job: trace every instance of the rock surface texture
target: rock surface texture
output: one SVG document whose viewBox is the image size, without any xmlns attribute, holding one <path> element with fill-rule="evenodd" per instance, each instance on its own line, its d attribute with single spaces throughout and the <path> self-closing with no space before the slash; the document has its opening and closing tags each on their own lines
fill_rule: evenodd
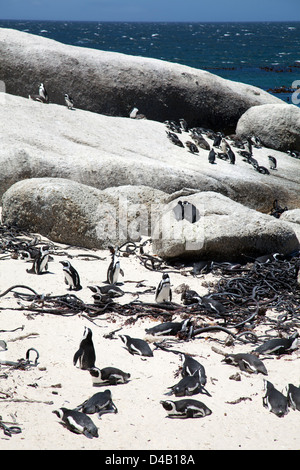
<svg viewBox="0 0 300 470">
<path fill-rule="evenodd" d="M 18 95 L 25 97 L 32 93 L 37 93 L 40 81 L 44 83 L 49 95 L 50 103 L 64 104 L 64 93 L 70 94 L 74 100 L 76 107 L 98 113 L 115 116 L 128 116 L 134 106 L 149 119 L 160 121 L 171 119 L 185 118 L 190 125 L 200 125 L 216 129 L 220 128 L 234 130 L 239 117 L 251 106 L 272 103 L 282 103 L 282 101 L 256 87 L 223 79 L 208 72 L 165 61 L 66 45 L 49 39 L 10 29 L 0 29 L 0 77 L 5 83 L 7 93 Z"/>
<path fill-rule="evenodd" d="M 236 132 L 238 136 L 243 137 L 254 135 L 259 138 L 264 145 L 272 149 L 284 151 L 291 150 L 300 150 L 300 110 L 297 106 L 288 104 L 287 105 L 267 104 L 260 106 L 254 106 L 248 110 L 242 115 L 237 124 Z"/>
</svg>

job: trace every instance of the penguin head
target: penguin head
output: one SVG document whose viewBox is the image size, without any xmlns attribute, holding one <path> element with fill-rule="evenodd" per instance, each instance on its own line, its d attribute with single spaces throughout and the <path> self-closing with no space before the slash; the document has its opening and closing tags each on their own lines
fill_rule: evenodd
<svg viewBox="0 0 300 470">
<path fill-rule="evenodd" d="M 127 344 L 129 340 L 129 336 L 127 335 L 119 335 L 119 336 L 125 345 L 127 345 Z"/>
<path fill-rule="evenodd" d="M 160 405 L 161 403 L 163 407 L 166 411 L 172 411 L 174 408 L 174 402 L 170 400 L 165 400 L 160 401 Z"/>
<path fill-rule="evenodd" d="M 84 327 L 83 339 L 91 339 L 92 337 L 92 330 L 90 328 L 86 327 Z"/>
<path fill-rule="evenodd" d="M 59 408 L 61 409 L 53 410 L 52 413 L 54 413 L 58 418 L 62 419 L 64 414 L 64 408 Z"/>
<path fill-rule="evenodd" d="M 70 262 L 68 261 L 59 261 L 60 265 L 61 263 L 64 268 L 69 268 L 70 266 Z"/>
</svg>

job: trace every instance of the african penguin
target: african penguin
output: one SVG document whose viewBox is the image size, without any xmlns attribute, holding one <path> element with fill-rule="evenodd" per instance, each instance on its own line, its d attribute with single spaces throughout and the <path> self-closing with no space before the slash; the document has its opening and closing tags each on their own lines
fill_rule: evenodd
<svg viewBox="0 0 300 470">
<path fill-rule="evenodd" d="M 78 291 L 82 289 L 82 287 L 80 284 L 80 278 L 78 273 L 76 269 L 72 266 L 70 262 L 66 260 L 67 261 L 60 261 L 63 267 L 63 270 L 65 278 L 65 283 L 69 286 L 69 290 L 73 290 Z"/>
<path fill-rule="evenodd" d="M 205 369 L 202 364 L 201 364 L 196 360 L 192 357 L 186 354 L 181 354 L 181 359 L 183 363 L 181 373 L 182 377 L 191 376 L 193 376 L 196 372 L 200 375 L 198 375 L 200 382 L 201 386 L 205 386 L 207 381 L 207 379 Z"/>
<path fill-rule="evenodd" d="M 226 309 L 222 303 L 215 299 L 213 299 L 210 295 L 206 295 L 202 297 L 201 298 L 200 305 L 204 307 L 207 310 L 212 313 L 223 316 L 227 314 L 227 313 Z"/>
<path fill-rule="evenodd" d="M 75 408 L 78 411 L 80 411 L 86 414 L 91 414 L 98 413 L 98 417 L 100 418 L 102 414 L 109 413 L 117 413 L 118 411 L 115 405 L 112 400 L 112 395 L 110 390 L 104 390 L 106 391 L 96 393 L 90 398 L 86 400 L 81 404 Z"/>
<path fill-rule="evenodd" d="M 69 94 L 66 93 L 64 96 L 65 102 L 68 109 L 73 109 L 74 105 L 74 102 L 72 98 Z"/>
<path fill-rule="evenodd" d="M 124 277 L 124 273 L 120 266 L 120 262 L 118 257 L 115 251 L 115 249 L 111 248 L 110 247 L 111 255 L 111 262 L 109 265 L 107 272 L 107 282 L 110 284 L 117 284 L 119 277 L 120 273 Z"/>
<path fill-rule="evenodd" d="M 120 297 L 124 295 L 124 293 L 119 287 L 114 284 L 107 284 L 109 285 L 101 286 L 87 286 L 94 294 L 98 294 L 101 296 L 107 296 L 111 298 Z"/>
<path fill-rule="evenodd" d="M 102 369 L 95 367 L 89 369 L 91 377 L 92 375 L 92 380 L 93 386 L 96 386 L 105 384 L 114 385 L 127 383 L 131 377 L 130 373 L 126 373 L 119 369 L 114 367 L 106 367 Z"/>
<path fill-rule="evenodd" d="M 145 330 L 147 334 L 155 335 L 160 336 L 167 335 L 174 336 L 180 333 L 187 331 L 192 322 L 191 319 L 186 319 L 181 322 L 164 322 L 151 328 L 149 328 Z"/>
<path fill-rule="evenodd" d="M 38 253 L 33 262 L 32 268 L 29 270 L 25 270 L 29 273 L 34 273 L 39 275 L 43 273 L 48 271 L 49 253 L 49 247 L 48 245 L 44 245 L 42 246 L 41 246 Z"/>
<path fill-rule="evenodd" d="M 184 147 L 184 145 L 177 135 L 174 133 L 165 131 L 167 132 L 167 136 L 172 143 L 180 147 Z"/>
<path fill-rule="evenodd" d="M 201 298 L 197 292 L 193 290 L 189 289 L 185 289 L 182 293 L 181 296 L 181 300 L 182 300 L 184 305 L 190 305 L 194 304 L 199 303 L 201 302 Z"/>
<path fill-rule="evenodd" d="M 282 417 L 288 413 L 288 402 L 287 398 L 282 393 L 277 390 L 271 382 L 264 380 L 264 387 L 265 395 L 263 398 L 263 406 L 269 409 L 269 411 L 273 413 L 279 417 Z"/>
<path fill-rule="evenodd" d="M 289 352 L 298 348 L 299 339 L 298 338 L 299 334 L 296 332 L 287 338 L 274 338 L 265 342 L 260 346 L 253 351 L 260 354 L 279 354 L 277 355 L 283 354 Z"/>
<path fill-rule="evenodd" d="M 300 411 L 300 387 L 296 387 L 296 386 L 292 384 L 288 384 L 288 386 L 286 387 L 288 403 L 290 407 L 294 410 L 296 410 Z"/>
<path fill-rule="evenodd" d="M 269 161 L 270 167 L 271 170 L 275 170 L 277 167 L 277 161 L 275 157 L 269 155 L 268 157 Z"/>
<path fill-rule="evenodd" d="M 171 289 L 170 278 L 168 274 L 164 273 L 161 280 L 158 285 L 155 295 L 155 301 L 158 303 L 168 302 L 167 301 L 171 302 L 172 298 L 172 293 Z"/>
<path fill-rule="evenodd" d="M 178 401 L 166 400 L 160 401 L 163 407 L 168 413 L 168 417 L 173 418 L 195 418 L 209 416 L 212 412 L 205 404 L 199 401 L 191 399 L 176 400 Z"/>
<path fill-rule="evenodd" d="M 188 148 L 191 153 L 196 154 L 194 153 L 199 153 L 199 151 L 198 147 L 194 143 L 190 141 L 186 141 L 185 143 L 187 148 Z"/>
<path fill-rule="evenodd" d="M 130 354 L 144 356 L 153 357 L 153 353 L 150 347 L 147 342 L 141 339 L 137 338 L 131 338 L 130 336 L 126 335 L 119 335 L 119 336 L 125 345 Z"/>
<path fill-rule="evenodd" d="M 216 153 L 214 149 L 212 148 L 209 153 L 208 158 L 208 160 L 210 164 L 214 164 L 215 162 L 216 157 Z"/>
<path fill-rule="evenodd" d="M 200 381 L 200 375 L 199 370 L 195 371 L 193 375 L 188 375 L 184 377 L 176 384 L 170 387 L 167 387 L 172 391 L 169 393 L 173 394 L 178 397 L 183 396 L 189 396 L 194 394 L 201 393 L 202 389 L 202 387 Z"/>
<path fill-rule="evenodd" d="M 90 328 L 85 327 L 83 337 L 80 343 L 79 349 L 76 352 L 73 358 L 73 363 L 75 367 L 78 360 L 79 362 L 79 368 L 83 370 L 87 370 L 93 368 L 95 365 L 96 356 L 93 342 L 92 337 L 92 332 Z"/>
<path fill-rule="evenodd" d="M 183 131 L 187 132 L 188 130 L 188 125 L 185 119 L 181 118 L 180 117 L 179 122 L 180 126 Z"/>
<path fill-rule="evenodd" d="M 261 360 L 255 355 L 243 353 L 237 354 L 226 354 L 225 358 L 221 361 L 223 362 L 234 365 L 239 367 L 241 371 L 253 373 L 261 373 L 264 375 L 268 375 L 267 369 Z"/>
<path fill-rule="evenodd" d="M 93 422 L 90 417 L 86 415 L 86 414 L 76 410 L 68 409 L 64 407 L 61 408 L 52 412 L 57 415 L 63 422 L 69 430 L 75 433 L 84 435 L 88 438 L 98 437 L 98 429 Z"/>
</svg>

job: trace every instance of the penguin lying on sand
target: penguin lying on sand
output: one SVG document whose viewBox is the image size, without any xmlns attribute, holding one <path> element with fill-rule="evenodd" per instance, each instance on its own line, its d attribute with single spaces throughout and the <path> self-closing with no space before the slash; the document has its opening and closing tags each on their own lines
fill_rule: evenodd
<svg viewBox="0 0 300 470">
<path fill-rule="evenodd" d="M 91 414 L 98 413 L 98 417 L 100 418 L 102 414 L 109 413 L 116 413 L 118 412 L 117 408 L 112 400 L 112 395 L 110 390 L 104 390 L 106 391 L 96 393 L 90 398 L 86 400 L 80 405 L 76 407 L 76 411 L 81 411 L 86 414 Z"/>
<path fill-rule="evenodd" d="M 135 355 L 145 356 L 152 357 L 153 353 L 148 343 L 145 341 L 141 339 L 137 338 L 131 338 L 130 336 L 126 335 L 119 335 L 119 336 L 125 345 L 130 354 Z"/>
<path fill-rule="evenodd" d="M 61 408 L 52 412 L 57 415 L 62 421 L 69 430 L 75 433 L 80 434 L 84 434 L 88 438 L 92 439 L 94 437 L 98 437 L 98 429 L 93 422 L 90 417 L 86 415 L 86 414 L 76 410 L 68 409 L 64 407 Z"/>
<path fill-rule="evenodd" d="M 241 371 L 253 373 L 261 373 L 265 375 L 268 375 L 267 369 L 263 363 L 256 355 L 239 353 L 240 354 L 226 354 L 225 358 L 221 361 L 229 364 L 234 365 L 239 367 Z"/>
<path fill-rule="evenodd" d="M 128 382 L 131 376 L 130 373 L 126 373 L 119 369 L 114 367 L 107 367 L 100 369 L 96 367 L 89 368 L 90 376 L 92 376 L 93 386 L 97 386 L 107 384 L 112 385 L 123 384 Z"/>
<path fill-rule="evenodd" d="M 269 411 L 273 413 L 279 417 L 282 417 L 288 413 L 288 399 L 282 393 L 277 390 L 271 382 L 264 380 L 264 389 L 266 394 L 263 398 L 263 406 L 269 409 Z"/>
<path fill-rule="evenodd" d="M 160 401 L 163 407 L 168 413 L 168 417 L 173 418 L 195 418 L 209 416 L 212 412 L 205 404 L 199 401 L 191 399 L 181 399 L 183 400 L 174 401 L 170 400 Z"/>
</svg>

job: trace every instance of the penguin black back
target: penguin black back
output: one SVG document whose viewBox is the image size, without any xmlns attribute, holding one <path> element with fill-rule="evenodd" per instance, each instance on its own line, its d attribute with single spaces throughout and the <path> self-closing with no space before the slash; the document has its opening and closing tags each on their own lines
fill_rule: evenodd
<svg viewBox="0 0 300 470">
<path fill-rule="evenodd" d="M 73 363 L 75 367 L 78 360 L 80 369 L 87 370 L 93 368 L 95 365 L 96 356 L 93 342 L 92 337 L 92 332 L 90 328 L 85 327 L 83 337 L 80 343 L 79 349 L 76 352 L 73 358 Z"/>
</svg>

